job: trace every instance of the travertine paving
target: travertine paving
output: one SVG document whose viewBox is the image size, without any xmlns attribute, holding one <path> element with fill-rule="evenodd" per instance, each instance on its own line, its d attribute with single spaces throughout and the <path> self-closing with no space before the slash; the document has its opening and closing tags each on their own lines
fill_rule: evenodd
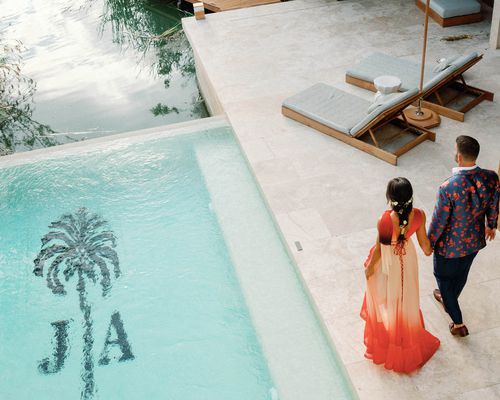
<svg viewBox="0 0 500 400">
<path fill-rule="evenodd" d="M 320 0 L 295 0 L 295 1 L 211 15 L 205 21 L 184 20 L 184 27 L 196 55 L 198 76 L 206 99 L 213 113 L 226 113 L 240 142 L 258 182 L 295 259 L 315 303 L 340 356 L 361 399 L 500 399 L 500 236 L 478 255 L 462 298 L 463 310 L 471 335 L 464 339 L 453 338 L 447 330 L 448 317 L 433 300 L 431 293 L 435 286 L 431 259 L 420 254 L 421 305 L 428 329 L 441 339 L 443 345 L 432 360 L 420 371 L 410 376 L 397 375 L 364 360 L 362 338 L 363 325 L 358 315 L 364 289 L 363 262 L 374 240 L 376 220 L 385 208 L 385 185 L 394 176 L 407 176 L 414 185 L 416 206 L 424 209 L 429 217 L 432 210 L 438 185 L 449 176 L 454 163 L 453 145 L 456 135 L 468 134 L 477 138 L 483 146 L 479 161 L 480 166 L 497 170 L 500 159 L 500 109 L 498 101 L 484 102 L 468 113 L 464 123 L 443 118 L 435 143 L 425 142 L 401 157 L 397 168 L 282 116 L 280 110 L 282 99 L 320 81 L 369 99 L 374 94 L 344 83 L 345 69 L 372 51 L 380 51 L 418 61 L 422 45 L 423 15 L 411 1 L 352 0 L 343 2 Z M 472 51 L 484 52 L 484 59 L 465 76 L 471 84 L 500 94 L 500 51 L 488 50 L 489 21 L 484 21 L 473 25 L 443 28 L 431 21 L 429 27 L 428 58 L 430 62 L 444 56 Z M 442 37 L 469 33 L 470 39 L 448 42 Z M 304 251 L 296 251 L 294 241 L 300 241 Z"/>
</svg>

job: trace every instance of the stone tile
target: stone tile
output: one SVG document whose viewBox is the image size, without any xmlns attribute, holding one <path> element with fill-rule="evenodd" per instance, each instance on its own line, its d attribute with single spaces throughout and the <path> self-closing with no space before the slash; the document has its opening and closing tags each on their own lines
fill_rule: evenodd
<svg viewBox="0 0 500 400">
<path fill-rule="evenodd" d="M 375 243 L 376 235 L 376 228 L 358 232 L 351 235 L 338 236 L 311 242 L 303 243 L 303 251 L 296 255 L 297 262 L 301 265 L 305 265 L 310 269 L 317 271 L 317 275 L 310 274 L 315 278 L 323 271 L 329 270 L 334 272 L 347 271 L 359 272 L 363 271 L 363 265 L 371 247 Z M 364 280 L 360 283 L 364 285 Z"/>
<path fill-rule="evenodd" d="M 342 235 L 372 228 L 376 226 L 379 217 L 386 208 L 385 201 L 386 180 L 383 182 L 368 182 L 358 185 L 351 183 L 347 185 L 340 185 L 335 188 L 335 197 L 332 197 L 328 206 L 320 206 L 319 211 L 333 236 Z"/>
<path fill-rule="evenodd" d="M 293 163 L 299 174 L 303 178 L 309 178 L 337 172 L 342 175 L 345 182 L 347 179 L 345 166 L 350 164 L 351 160 L 356 159 L 357 165 L 349 169 L 350 175 L 353 179 L 351 187 L 355 185 L 357 179 L 359 184 L 363 176 L 362 170 L 363 166 L 368 169 L 371 162 L 369 154 L 363 154 L 356 151 L 353 147 L 329 137 L 327 137 L 326 145 L 326 149 L 321 147 L 315 151 L 311 150 L 294 155 L 293 159 Z M 310 131 L 309 134 L 313 137 L 318 136 L 319 132 Z M 380 168 L 385 171 L 392 168 L 384 165 Z M 338 183 L 337 187 L 341 186 Z"/>
<path fill-rule="evenodd" d="M 280 111 L 275 110 L 273 114 L 256 113 L 250 115 L 240 108 L 238 108 L 226 114 L 234 130 L 238 129 L 239 132 L 238 137 L 242 140 L 251 140 L 257 138 L 261 138 L 266 139 L 274 136 L 287 137 L 291 137 L 297 132 L 303 135 L 304 133 L 303 127 L 299 123 L 292 120 L 281 115 Z"/>
<path fill-rule="evenodd" d="M 344 271 L 324 270 L 314 277 L 305 274 L 309 291 L 314 299 L 317 307 L 321 315 L 331 318 L 347 315 L 354 315 L 359 314 L 365 289 L 365 277 L 362 269 L 356 273 L 352 271 Z"/>
<path fill-rule="evenodd" d="M 498 304 L 498 294 L 500 290 L 500 279 L 497 279 L 474 285 L 467 285 L 464 289 L 460 298 L 460 304 L 464 320 L 468 327 L 471 334 L 488 330 L 494 328 L 500 327 L 500 308 Z"/>
<path fill-rule="evenodd" d="M 237 100 L 233 98 L 229 101 L 225 103 L 225 111 L 228 115 L 228 116 L 231 121 L 231 117 L 237 117 L 239 119 L 249 116 L 251 120 L 257 116 L 264 119 L 269 116 L 281 112 L 281 106 L 284 98 L 293 94 L 293 90 L 288 90 L 284 92 L 271 95 L 263 95 L 262 92 L 255 98 L 237 101 Z"/>
<path fill-rule="evenodd" d="M 426 399 L 419 391 L 413 382 L 411 377 L 399 374 L 385 370 L 382 366 L 375 365 L 368 360 L 345 365 L 351 378 L 360 400 L 383 400 L 392 399 L 421 400 Z"/>
<path fill-rule="evenodd" d="M 278 223 L 286 238 L 291 240 L 292 244 L 296 241 L 308 241 L 327 238 L 330 237 L 330 233 L 317 211 L 313 209 L 304 209 L 285 214 L 279 214 L 276 216 Z"/>
<path fill-rule="evenodd" d="M 426 399 L 439 399 L 491 386 L 500 383 L 500 359 L 498 355 L 500 351 L 500 328 L 461 338 L 453 338 L 449 341 L 443 342 L 441 347 L 430 362 L 421 369 L 419 373 L 412 377 L 418 389 Z M 454 368 L 452 373 L 450 369 L 454 364 L 460 368 Z"/>
<path fill-rule="evenodd" d="M 254 172 L 258 180 L 261 185 L 283 183 L 285 182 L 296 181 L 299 177 L 297 172 L 290 160 L 286 158 L 275 158 L 267 160 L 253 163 Z"/>
<path fill-rule="evenodd" d="M 367 360 L 364 357 L 365 347 L 363 342 L 364 322 L 359 315 L 359 313 L 352 313 L 339 316 L 325 316 L 325 322 L 336 349 L 343 363 L 346 365 L 358 362 L 363 362 Z"/>
<path fill-rule="evenodd" d="M 330 165 L 330 169 L 334 165 L 335 155 L 329 147 L 328 145 L 331 141 L 329 137 L 325 135 L 320 135 L 313 131 L 305 131 L 302 129 L 296 129 L 294 130 L 289 130 L 283 134 L 270 135 L 264 138 L 265 141 L 269 147 L 272 150 L 287 157 L 297 157 L 304 156 L 308 158 L 313 158 L 324 157 Z"/>
<path fill-rule="evenodd" d="M 476 283 L 481 283 L 493 280 L 497 280 L 500 279 L 500 271 L 497 266 L 500 259 L 500 235 L 498 235 L 493 242 L 488 242 L 487 247 L 479 252 L 475 259 L 468 278 L 468 285 L 472 285 Z"/>
<path fill-rule="evenodd" d="M 499 384 L 488 387 L 479 389 L 464 393 L 458 395 L 453 397 L 447 397 L 446 400 L 453 400 L 451 399 L 460 400 L 475 400 L 479 399 L 484 400 L 498 400 L 500 397 L 500 384 Z"/>
<path fill-rule="evenodd" d="M 255 139 L 251 140 L 248 140 L 240 143 L 243 151 L 250 163 L 254 163 L 269 160 L 274 158 L 275 156 L 274 154 L 265 141 L 261 139 Z"/>
<path fill-rule="evenodd" d="M 321 177 L 312 179 L 297 179 L 294 186 L 287 183 L 281 183 L 265 185 L 265 189 L 267 197 L 272 208 L 277 213 L 288 213 L 298 209 L 314 207 L 319 203 L 328 201 L 332 185 L 328 177 Z"/>
</svg>

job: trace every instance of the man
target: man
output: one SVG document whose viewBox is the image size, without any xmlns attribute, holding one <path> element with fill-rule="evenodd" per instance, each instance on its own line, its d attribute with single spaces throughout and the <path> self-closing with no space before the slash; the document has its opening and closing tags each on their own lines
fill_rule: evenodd
<svg viewBox="0 0 500 400">
<path fill-rule="evenodd" d="M 500 188 L 498 175 L 493 171 L 482 169 L 475 164 L 480 150 L 480 146 L 477 140 L 468 136 L 459 136 L 456 140 L 455 149 L 456 153 L 455 157 L 458 167 L 453 169 L 453 175 L 440 186 L 434 211 L 428 234 L 434 253 L 434 273 L 439 289 L 434 290 L 434 296 L 442 305 L 453 321 L 449 327 L 452 335 L 467 336 L 469 331 L 463 322 L 458 298 L 466 283 L 468 274 L 473 261 L 479 250 L 486 246 L 486 239 L 492 241 L 495 237 L 499 207 Z"/>
</svg>

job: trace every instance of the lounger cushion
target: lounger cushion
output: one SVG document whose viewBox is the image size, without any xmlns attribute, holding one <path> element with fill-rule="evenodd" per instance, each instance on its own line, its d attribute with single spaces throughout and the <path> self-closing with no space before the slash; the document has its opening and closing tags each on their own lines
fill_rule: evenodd
<svg viewBox="0 0 500 400">
<path fill-rule="evenodd" d="M 458 69 L 469 62 L 476 57 L 477 57 L 477 53 L 471 53 L 471 54 L 464 56 L 458 58 L 450 64 L 448 68 L 436 74 L 429 80 L 425 80 L 425 83 L 423 87 L 423 92 L 426 92 L 441 82 Z"/>
<path fill-rule="evenodd" d="M 466 55 L 459 57 L 454 61 L 450 64 L 454 67 L 454 71 L 460 68 L 474 59 L 478 57 L 478 56 L 477 52 L 473 52 Z"/>
<path fill-rule="evenodd" d="M 367 111 L 367 114 L 369 114 L 377 108 L 385 104 L 390 101 L 394 98 L 400 95 L 400 93 L 397 92 L 393 93 L 387 94 L 383 96 L 378 96 L 370 106 Z"/>
<path fill-rule="evenodd" d="M 366 117 L 366 110 L 371 105 L 369 101 L 345 92 L 323 83 L 319 83 L 287 99 L 283 102 L 283 106 L 288 108 L 311 119 L 348 135 L 352 127 L 361 120 Z"/>
<path fill-rule="evenodd" d="M 391 75 L 396 76 L 401 79 L 402 84 L 400 90 L 403 91 L 419 86 L 420 69 L 420 65 L 417 63 L 382 53 L 373 53 L 365 58 L 359 63 L 353 66 L 347 70 L 346 74 L 355 78 L 370 82 L 373 82 L 376 77 L 383 75 Z M 431 68 L 425 68 L 425 76 L 429 76 L 434 75 Z"/>
<path fill-rule="evenodd" d="M 441 82 L 449 76 L 455 69 L 451 64 L 448 68 L 436 74 L 432 74 L 435 75 L 430 79 L 425 79 L 424 78 L 425 82 L 423 86 L 423 91 L 424 93 L 431 89 L 432 88 L 437 84 Z"/>
<path fill-rule="evenodd" d="M 400 103 L 414 96 L 419 92 L 417 88 L 414 88 L 399 94 L 393 97 L 388 101 L 384 103 L 379 107 L 378 107 L 367 115 L 354 126 L 349 132 L 351 136 L 355 136 L 365 127 L 378 116 L 384 112 L 390 109 Z"/>
<path fill-rule="evenodd" d="M 430 0 L 430 8 L 440 15 L 443 19 L 467 15 L 476 14 L 480 12 L 481 6 L 479 2 L 475 0 Z M 424 4 L 426 4 L 426 0 L 419 0 Z"/>
<path fill-rule="evenodd" d="M 454 62 L 458 59 L 458 56 L 450 56 L 452 57 L 443 58 L 442 61 L 438 62 L 433 69 L 432 72 L 437 74 L 438 73 L 446 69 L 447 68 Z"/>
<path fill-rule="evenodd" d="M 393 75 L 399 77 L 402 82 L 400 90 L 405 91 L 411 88 L 418 87 L 420 78 L 420 64 L 418 63 L 381 53 L 373 53 L 357 64 L 347 70 L 346 75 L 369 82 L 373 82 L 376 77 L 383 75 Z M 462 56 L 453 61 L 448 68 L 441 72 L 433 72 L 433 66 L 427 64 L 424 70 L 424 92 L 426 87 L 431 88 L 434 84 L 429 84 L 431 80 L 435 84 L 434 78 L 439 75 L 439 80 L 444 78 L 478 56 L 475 51 L 465 56 Z"/>
<path fill-rule="evenodd" d="M 418 93 L 418 89 L 414 89 L 401 93 L 379 107 L 367 115 L 366 112 L 371 103 L 367 100 L 345 92 L 323 83 L 319 83 L 287 99 L 283 102 L 283 106 L 322 124 L 350 136 L 355 136 L 372 121 L 383 112 Z"/>
</svg>

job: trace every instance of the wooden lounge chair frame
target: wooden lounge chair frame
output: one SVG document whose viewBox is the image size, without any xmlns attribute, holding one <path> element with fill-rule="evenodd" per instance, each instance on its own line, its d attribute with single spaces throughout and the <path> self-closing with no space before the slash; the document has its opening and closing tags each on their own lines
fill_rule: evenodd
<svg viewBox="0 0 500 400">
<path fill-rule="evenodd" d="M 282 114 L 294 120 L 342 141 L 365 152 L 389 163 L 393 165 L 397 165 L 398 157 L 407 152 L 414 147 L 426 140 L 435 141 L 435 133 L 423 128 L 418 127 L 409 123 L 402 111 L 409 105 L 416 101 L 420 95 L 413 96 L 381 113 L 353 136 L 348 135 L 297 112 L 283 105 L 282 108 Z M 391 141 L 406 132 L 417 134 L 416 138 L 402 146 L 392 153 L 383 149 L 377 138 L 377 132 L 387 124 L 392 124 L 397 126 L 402 129 L 396 134 L 391 137 Z M 370 135 L 373 145 L 360 139 L 363 135 Z"/>
<path fill-rule="evenodd" d="M 214 12 L 218 12 L 232 10 L 241 8 L 246 7 L 250 7 L 254 6 L 263 5 L 280 2 L 282 0 L 248 0 L 244 1 L 238 0 L 206 0 L 202 1 L 205 9 Z M 198 2 L 202 0 L 185 0 L 188 2 L 193 4 Z"/>
<path fill-rule="evenodd" d="M 429 8 L 429 16 L 441 26 L 443 27 L 447 27 L 466 24 L 474 23 L 482 21 L 482 16 L 480 12 L 478 13 L 466 15 L 447 18 L 442 17 L 435 11 L 431 8 Z M 415 0 L 416 6 L 421 10 L 425 12 L 426 5 L 419 0 Z"/>
<path fill-rule="evenodd" d="M 479 55 L 452 73 L 445 79 L 439 82 L 431 88 L 425 91 L 423 95 L 423 106 L 436 112 L 441 115 L 458 121 L 463 122 L 465 117 L 465 113 L 484 100 L 493 101 L 494 93 L 468 85 L 462 74 L 482 59 L 483 55 Z M 346 75 L 345 79 L 347 83 L 376 92 L 377 90 L 372 82 Z M 457 110 L 446 106 L 451 102 L 457 99 L 461 96 L 468 94 L 474 96 L 474 98 Z M 446 100 L 440 95 L 439 91 L 446 88 L 451 88 L 457 91 L 456 95 Z"/>
</svg>

